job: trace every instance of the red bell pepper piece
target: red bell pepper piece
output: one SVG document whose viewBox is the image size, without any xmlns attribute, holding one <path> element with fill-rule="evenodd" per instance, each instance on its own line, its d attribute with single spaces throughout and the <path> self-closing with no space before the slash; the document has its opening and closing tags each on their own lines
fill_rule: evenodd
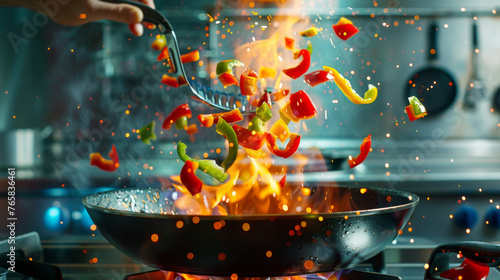
<svg viewBox="0 0 500 280">
<path fill-rule="evenodd" d="M 406 106 L 405 109 L 409 118 L 410 121 L 414 121 L 414 120 L 422 118 L 427 115 L 427 112 L 425 108 L 418 98 L 414 96 L 408 98 L 410 103 L 410 105 Z"/>
<path fill-rule="evenodd" d="M 202 186 L 203 184 L 201 180 L 197 177 L 196 178 L 195 172 L 198 168 L 199 167 L 199 163 L 194 161 L 188 160 L 187 160 L 183 166 L 182 171 L 181 169 L 180 177 L 181 181 L 187 189 L 193 196 L 201 192 Z"/>
<path fill-rule="evenodd" d="M 240 108 L 238 108 L 229 112 L 212 114 L 201 114 L 197 116 L 198 120 L 206 127 L 211 127 L 213 124 L 218 122 L 219 118 L 223 118 L 226 122 L 231 123 L 240 121 L 244 119 L 239 109 Z"/>
<path fill-rule="evenodd" d="M 172 87 L 179 87 L 179 84 L 176 78 L 175 77 L 171 77 L 166 74 L 165 73 L 162 77 L 161 81 L 162 83 Z"/>
<path fill-rule="evenodd" d="M 200 55 L 198 50 L 197 50 L 181 55 L 181 62 L 184 63 L 196 62 L 197 61 L 200 59 Z"/>
<path fill-rule="evenodd" d="M 302 49 L 299 53 L 299 57 L 302 56 L 303 58 L 300 64 L 295 67 L 291 68 L 285 69 L 283 71 L 286 75 L 294 79 L 296 79 L 305 73 L 306 73 L 310 66 L 311 59 L 309 50 Z"/>
<path fill-rule="evenodd" d="M 284 188 L 286 181 L 286 173 L 279 182 L 279 185 L 282 187 L 280 188 Z"/>
<path fill-rule="evenodd" d="M 218 76 L 218 78 L 222 84 L 222 85 L 226 87 L 232 85 L 238 85 L 238 81 L 235 76 L 230 73 L 225 72 Z"/>
<path fill-rule="evenodd" d="M 90 165 L 96 166 L 100 169 L 104 171 L 112 172 L 116 170 L 119 166 L 119 160 L 116 149 L 114 145 L 112 145 L 112 148 L 108 155 L 110 158 L 109 160 L 102 157 L 100 153 L 91 153 L 90 156 Z"/>
<path fill-rule="evenodd" d="M 354 26 L 351 21 L 343 17 L 341 17 L 341 19 L 334 25 L 332 25 L 334 32 L 339 38 L 343 40 L 347 40 L 358 32 L 359 32 L 359 29 Z"/>
<path fill-rule="evenodd" d="M 348 163 L 351 169 L 352 168 L 353 168 L 360 164 L 365 160 L 367 156 L 370 151 L 371 145 L 371 134 L 365 138 L 360 146 L 360 154 L 356 157 L 353 158 L 350 154 L 348 158 Z"/>
<path fill-rule="evenodd" d="M 238 144 L 243 147 L 246 148 L 254 150 L 258 150 L 263 146 L 266 141 L 266 135 L 269 133 L 265 132 L 259 132 L 253 131 L 238 125 L 233 125 L 233 129 L 235 132 L 238 140 Z"/>
<path fill-rule="evenodd" d="M 178 119 L 184 116 L 188 117 L 186 118 L 191 118 L 192 114 L 192 113 L 187 103 L 183 104 L 182 104 L 177 107 L 167 116 L 162 125 L 162 128 L 167 130 L 171 128 L 172 124 L 174 124 L 177 120 Z"/>
<path fill-rule="evenodd" d="M 465 258 L 462 264 L 459 266 L 443 272 L 438 275 L 444 279 L 459 280 L 461 279 L 466 280 L 482 280 L 486 279 L 489 273 L 489 267 L 485 265 L 475 261 Z"/>
<path fill-rule="evenodd" d="M 294 154 L 297 150 L 299 146 L 301 137 L 301 135 L 295 133 L 291 133 L 289 139 L 290 137 L 290 139 L 285 149 L 279 149 L 279 148 L 276 142 L 277 142 L 278 136 L 268 133 L 266 136 L 266 140 L 267 146 L 271 153 L 275 155 L 280 157 L 287 158 Z"/>
<path fill-rule="evenodd" d="M 289 50 L 293 50 L 294 48 L 293 43 L 294 45 L 294 40 L 293 38 L 285 37 L 285 48 Z"/>
<path fill-rule="evenodd" d="M 257 107 L 260 107 L 265 101 L 269 106 L 269 108 L 272 108 L 272 102 L 270 94 L 266 91 L 261 97 L 259 100 Z"/>
<path fill-rule="evenodd" d="M 290 105 L 293 115 L 298 118 L 303 119 L 308 119 L 316 116 L 317 112 L 315 104 L 312 101 L 307 93 L 301 90 L 290 95 Z"/>
<path fill-rule="evenodd" d="M 248 68 L 241 74 L 240 79 L 240 86 L 241 94 L 247 96 L 251 96 L 256 94 L 257 92 L 257 80 L 258 76 L 256 72 L 249 68 Z"/>
<path fill-rule="evenodd" d="M 305 75 L 304 80 L 306 82 L 312 87 L 314 87 L 319 84 L 329 81 L 334 79 L 333 75 L 328 72 L 329 71 L 322 70 L 319 70 L 315 71 Z"/>
</svg>

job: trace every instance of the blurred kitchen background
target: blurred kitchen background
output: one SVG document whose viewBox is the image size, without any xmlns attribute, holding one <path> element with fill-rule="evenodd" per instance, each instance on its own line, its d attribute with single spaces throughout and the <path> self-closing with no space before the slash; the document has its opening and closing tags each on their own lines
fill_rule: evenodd
<svg viewBox="0 0 500 280">
<path fill-rule="evenodd" d="M 379 88 L 378 99 L 371 105 L 353 105 L 331 81 L 312 88 L 300 79 L 282 78 L 282 87 L 308 91 L 318 108 L 317 118 L 290 125 L 291 129 L 304 135 L 300 150 L 307 156 L 313 150 L 321 152 L 324 163 L 322 168 L 313 167 L 299 179 L 335 181 L 339 183 L 395 188 L 416 193 L 421 196 L 421 201 L 400 243 L 409 248 L 414 244 L 427 250 L 437 242 L 460 240 L 498 241 L 500 237 L 500 71 L 500 4 L 495 0 L 461 1 L 272 1 L 205 1 L 156 1 L 157 8 L 172 22 L 182 53 L 200 49 L 201 61 L 186 66 L 188 73 L 206 84 L 213 83 L 216 63 L 220 60 L 238 58 L 257 71 L 261 65 L 281 70 L 297 64 L 284 47 L 284 36 L 295 38 L 298 47 L 305 48 L 309 42 L 313 48 L 310 72 L 322 69 L 323 65 L 334 67 L 348 79 L 358 93 L 363 94 L 371 83 Z M 64 263 L 69 251 L 77 260 L 98 258 L 103 267 L 109 263 L 105 257 L 112 249 L 94 228 L 80 201 L 84 195 L 112 188 L 161 185 L 161 178 L 177 174 L 181 168 L 174 146 L 177 141 L 190 142 L 191 153 L 201 157 L 207 151 L 210 158 L 220 159 L 225 155 L 214 153 L 215 148 L 225 149 L 220 136 L 212 129 L 200 128 L 194 139 L 181 130 L 161 130 L 161 123 L 170 110 L 188 101 L 194 115 L 212 112 L 209 108 L 186 97 L 178 90 L 161 84 L 159 79 L 168 69 L 155 59 L 159 53 L 150 47 L 158 31 L 145 29 L 143 37 L 134 37 L 123 24 L 104 21 L 74 27 L 60 26 L 30 10 L 2 6 L 0 10 L 0 152 L 0 168 L 16 167 L 17 172 L 18 234 L 35 231 L 41 235 L 43 248 L 49 251 L 49 263 Z M 438 91 L 433 91 L 432 100 L 443 105 L 437 112 L 410 123 L 404 110 L 414 73 L 430 66 L 438 66 L 453 78 L 456 92 L 450 96 L 440 96 Z M 89 165 L 89 154 L 96 151 L 107 154 L 114 143 L 121 159 L 118 172 L 107 173 Z M 373 148 L 365 163 L 351 170 L 346 163 L 347 155 L 357 155 L 363 138 L 372 134 Z M 343 16 L 348 17 L 361 32 L 344 42 L 333 34 L 332 26 Z M 136 130 L 156 120 L 158 140 L 150 147 L 138 140 Z M 437 25 L 436 61 L 428 61 L 429 28 Z M 297 33 L 313 25 L 324 30 L 312 38 L 300 37 Z M 2 179 L 0 206 L 6 205 L 6 180 Z M 473 24 L 477 25 L 477 47 L 473 46 Z M 279 88 L 273 81 L 267 80 L 266 88 Z M 6 213 L 2 209 L 0 219 L 5 219 Z M 243 69 L 235 69 L 238 77 Z M 75 235 L 82 243 L 74 242 Z"/>
</svg>

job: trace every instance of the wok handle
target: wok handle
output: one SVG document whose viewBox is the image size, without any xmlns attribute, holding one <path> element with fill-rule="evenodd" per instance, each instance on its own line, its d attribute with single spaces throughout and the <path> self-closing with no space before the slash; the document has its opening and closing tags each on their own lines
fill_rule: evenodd
<svg viewBox="0 0 500 280">
<path fill-rule="evenodd" d="M 437 280 L 442 278 L 432 274 L 434 271 L 442 272 L 450 269 L 449 265 L 450 261 L 449 253 L 461 254 L 466 258 L 485 265 L 489 267 L 493 267 L 498 266 L 500 259 L 500 245 L 491 244 L 483 242 L 473 241 L 464 242 L 448 243 L 440 245 L 434 249 L 428 261 L 429 267 L 425 272 L 425 280 Z"/>
<path fill-rule="evenodd" d="M 436 23 L 437 22 L 432 22 L 430 26 L 429 25 L 428 40 L 428 45 L 429 43 L 428 50 L 428 60 L 430 61 L 437 60 L 438 56 L 437 45 L 437 31 L 438 27 Z"/>
<path fill-rule="evenodd" d="M 110 3 L 121 4 L 126 4 L 134 6 L 138 8 L 142 11 L 144 16 L 143 20 L 157 25 L 161 33 L 169 33 L 173 31 L 171 24 L 168 21 L 161 13 L 154 9 L 146 5 L 139 2 L 126 0 L 101 0 L 101 1 Z"/>
</svg>

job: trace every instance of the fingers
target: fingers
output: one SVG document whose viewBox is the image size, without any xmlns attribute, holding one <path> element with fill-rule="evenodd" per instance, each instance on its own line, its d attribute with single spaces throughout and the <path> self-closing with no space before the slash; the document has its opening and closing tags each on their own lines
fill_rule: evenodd
<svg viewBox="0 0 500 280">
<path fill-rule="evenodd" d="M 88 21 L 94 21 L 106 19 L 124 23 L 133 24 L 139 23 L 143 20 L 143 15 L 142 11 L 138 8 L 131 5 L 123 4 L 113 4 L 105 2 L 99 1 L 91 1 L 91 12 L 87 15 L 89 16 Z"/>
<path fill-rule="evenodd" d="M 143 25 L 139 23 L 134 23 L 136 24 L 129 24 L 129 28 L 132 34 L 136 36 L 141 36 L 143 34 L 144 30 L 144 29 Z"/>
</svg>

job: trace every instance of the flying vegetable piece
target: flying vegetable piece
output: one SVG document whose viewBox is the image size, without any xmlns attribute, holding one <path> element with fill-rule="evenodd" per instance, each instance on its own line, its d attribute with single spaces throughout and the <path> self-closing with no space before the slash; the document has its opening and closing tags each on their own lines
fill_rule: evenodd
<svg viewBox="0 0 500 280">
<path fill-rule="evenodd" d="M 334 76 L 334 81 L 339 88 L 349 100 L 355 104 L 368 104 L 373 103 L 376 99 L 378 95 L 378 89 L 374 86 L 370 84 L 368 86 L 369 89 L 365 93 L 363 98 L 357 94 L 355 90 L 351 86 L 350 82 L 341 75 L 338 71 L 333 68 L 327 66 L 323 66 L 324 70 L 328 72 Z"/>
<path fill-rule="evenodd" d="M 490 269 L 487 265 L 465 258 L 461 265 L 458 266 L 440 273 L 439 276 L 444 279 L 457 280 L 457 279 L 478 280 L 482 280 L 486 279 L 489 273 L 489 269 Z"/>
<path fill-rule="evenodd" d="M 293 38 L 285 37 L 285 48 L 289 50 L 293 50 L 294 48 L 294 40 Z"/>
<path fill-rule="evenodd" d="M 257 92 L 257 80 L 258 76 L 256 72 L 249 68 L 248 68 L 241 74 L 240 79 L 240 86 L 241 94 L 245 96 L 252 96 L 256 94 Z"/>
<path fill-rule="evenodd" d="M 235 76 L 230 73 L 225 72 L 218 76 L 219 81 L 221 82 L 224 87 L 230 86 L 233 85 L 238 85 L 238 81 Z"/>
<path fill-rule="evenodd" d="M 310 85 L 312 87 L 314 87 L 322 83 L 333 80 L 334 79 L 333 75 L 328 72 L 329 71 L 322 70 L 319 70 L 312 72 L 304 76 L 304 81 Z"/>
<path fill-rule="evenodd" d="M 192 113 L 187 103 L 183 104 L 182 104 L 177 107 L 167 116 L 162 125 L 162 128 L 167 130 L 171 128 L 172 124 L 174 124 L 179 118 L 184 117 L 191 118 L 192 114 Z"/>
<path fill-rule="evenodd" d="M 339 38 L 343 40 L 347 40 L 358 32 L 359 32 L 359 29 L 355 27 L 351 21 L 344 17 L 341 17 L 337 24 L 333 25 L 332 25 L 334 32 Z"/>
<path fill-rule="evenodd" d="M 262 120 L 264 122 L 266 122 L 272 118 L 272 112 L 267 102 L 263 102 L 256 110 L 256 116 Z"/>
<path fill-rule="evenodd" d="M 221 166 L 220 166 L 213 160 L 197 160 L 193 159 L 186 154 L 186 150 L 187 146 L 182 142 L 178 142 L 177 147 L 177 152 L 180 159 L 185 162 L 189 160 L 189 161 L 193 161 L 199 163 L 199 170 L 200 170 L 216 179 L 221 182 L 224 182 L 228 176 L 228 175 Z"/>
<path fill-rule="evenodd" d="M 239 145 L 245 148 L 254 150 L 258 150 L 265 144 L 266 140 L 266 136 L 267 132 L 257 132 L 250 130 L 238 125 L 232 125 L 233 129 L 237 137 Z"/>
<path fill-rule="evenodd" d="M 194 161 L 188 160 L 184 163 L 184 164 L 181 171 L 180 176 L 181 181 L 187 189 L 193 196 L 201 192 L 203 183 L 202 182 L 195 174 L 195 172 L 198 168 L 199 167 L 199 163 Z"/>
<path fill-rule="evenodd" d="M 279 182 L 279 185 L 282 187 L 280 188 L 284 188 L 286 181 L 286 173 Z"/>
<path fill-rule="evenodd" d="M 186 131 L 188 135 L 190 135 L 194 134 L 198 132 L 198 128 L 197 128 L 196 124 L 192 124 L 188 126 L 185 126 L 184 128 Z"/>
<path fill-rule="evenodd" d="M 249 123 L 248 128 L 249 130 L 257 132 L 263 132 L 265 127 L 265 124 L 263 120 L 257 116 L 254 116 Z"/>
<path fill-rule="evenodd" d="M 279 111 L 281 119 L 287 124 L 291 121 L 295 122 L 296 123 L 300 121 L 301 119 L 295 116 L 292 112 L 291 106 L 290 102 L 287 102 Z"/>
<path fill-rule="evenodd" d="M 290 138 L 289 142 L 288 142 L 286 147 L 284 149 L 280 149 L 277 144 L 277 142 L 278 136 L 268 133 L 266 136 L 266 143 L 268 148 L 271 153 L 275 155 L 280 157 L 287 158 L 294 154 L 297 150 L 299 146 L 301 137 L 301 135 L 295 133 L 291 133 L 289 138 Z"/>
<path fill-rule="evenodd" d="M 320 32 L 322 31 L 322 28 L 318 28 L 313 26 L 305 30 L 300 32 L 299 34 L 304 37 L 311 37 L 315 36 Z"/>
<path fill-rule="evenodd" d="M 263 103 L 267 103 L 270 109 L 271 107 L 272 109 L 272 103 L 271 96 L 267 90 L 266 90 L 264 94 L 261 97 L 258 102 L 257 107 L 260 107 Z"/>
<path fill-rule="evenodd" d="M 266 67 L 260 67 L 258 76 L 260 80 L 261 79 L 264 79 L 269 78 L 273 79 L 276 77 L 277 73 L 278 72 L 274 69 Z"/>
<path fill-rule="evenodd" d="M 154 130 L 156 122 L 154 121 L 152 121 L 152 122 L 140 129 L 139 132 L 140 138 L 142 142 L 148 145 L 151 145 L 151 141 L 153 141 L 157 139 L 157 137 L 155 133 L 154 134 Z"/>
<path fill-rule="evenodd" d="M 296 67 L 285 69 L 284 68 L 283 73 L 290 77 L 294 79 L 298 78 L 305 73 L 306 73 L 310 66 L 311 59 L 309 50 L 303 49 L 299 51 L 299 57 L 302 56 L 302 60 Z"/>
<path fill-rule="evenodd" d="M 161 82 L 166 85 L 173 87 L 179 87 L 179 84 L 176 78 L 174 77 L 169 76 L 166 74 L 165 73 L 162 77 Z"/>
<path fill-rule="evenodd" d="M 187 127 L 188 123 L 188 118 L 186 116 L 182 116 L 184 117 L 181 117 L 175 121 L 175 125 L 176 129 L 185 129 L 183 128 Z"/>
<path fill-rule="evenodd" d="M 426 109 L 425 108 L 418 98 L 414 96 L 408 98 L 410 105 L 406 106 L 405 109 L 409 118 L 410 121 L 414 121 L 414 120 L 422 118 L 427 115 Z"/>
<path fill-rule="evenodd" d="M 162 50 L 166 44 L 166 39 L 164 35 L 162 34 L 158 34 L 160 35 L 157 35 L 155 40 L 152 44 L 152 48 L 156 50 Z"/>
<path fill-rule="evenodd" d="M 216 127 L 216 132 L 222 135 L 226 138 L 229 143 L 229 147 L 227 156 L 225 160 L 223 161 L 221 165 L 224 169 L 225 172 L 230 168 L 236 159 L 238 152 L 238 141 L 237 136 L 234 130 L 223 118 L 219 118 Z"/>
<path fill-rule="evenodd" d="M 371 148 L 371 134 L 365 138 L 360 146 L 360 154 L 353 158 L 350 154 L 348 158 L 348 163 L 351 169 L 362 163 L 366 158 Z"/>
<path fill-rule="evenodd" d="M 232 59 L 228 60 L 224 60 L 219 62 L 216 67 L 216 73 L 218 77 L 224 73 L 233 74 L 233 68 L 239 66 L 239 67 L 243 67 L 244 66 L 243 62 L 240 61 L 235 59 Z"/>
<path fill-rule="evenodd" d="M 201 114 L 197 116 L 198 120 L 206 127 L 210 127 L 215 123 L 217 123 L 220 118 L 223 118 L 226 122 L 231 123 L 240 121 L 244 119 L 239 109 L 240 108 L 237 108 L 233 110 L 228 112 L 211 114 Z"/>
<path fill-rule="evenodd" d="M 312 56 L 313 50 L 312 43 L 311 45 L 310 42 L 307 46 L 306 50 L 309 51 L 309 52 Z"/>
<path fill-rule="evenodd" d="M 104 171 L 106 171 L 111 172 L 116 171 L 119 166 L 119 160 L 118 155 L 116 149 L 114 145 L 112 145 L 112 148 L 108 155 L 110 159 L 105 159 L 102 157 L 100 153 L 91 153 L 90 156 L 90 165 L 95 166 Z"/>
<path fill-rule="evenodd" d="M 196 62 L 197 61 L 200 59 L 200 55 L 198 50 L 197 50 L 181 55 L 181 62 L 184 63 Z"/>
<path fill-rule="evenodd" d="M 281 142 L 284 143 L 290 136 L 290 130 L 284 120 L 280 118 L 272 125 L 269 131 L 269 133 L 276 135 Z"/>
<path fill-rule="evenodd" d="M 290 102 L 289 102 L 292 113 L 294 116 L 300 119 L 309 119 L 314 117 L 317 113 L 316 106 L 312 101 L 307 93 L 301 90 L 300 90 L 290 95 Z"/>
<path fill-rule="evenodd" d="M 274 98 L 275 99 L 273 100 L 278 101 L 287 96 L 290 92 L 290 90 L 288 89 L 281 89 L 277 90 L 274 94 L 273 92 Z"/>
<path fill-rule="evenodd" d="M 266 154 L 262 149 L 256 150 L 255 150 L 244 148 L 245 151 L 249 157 L 257 159 L 266 156 Z"/>
</svg>

